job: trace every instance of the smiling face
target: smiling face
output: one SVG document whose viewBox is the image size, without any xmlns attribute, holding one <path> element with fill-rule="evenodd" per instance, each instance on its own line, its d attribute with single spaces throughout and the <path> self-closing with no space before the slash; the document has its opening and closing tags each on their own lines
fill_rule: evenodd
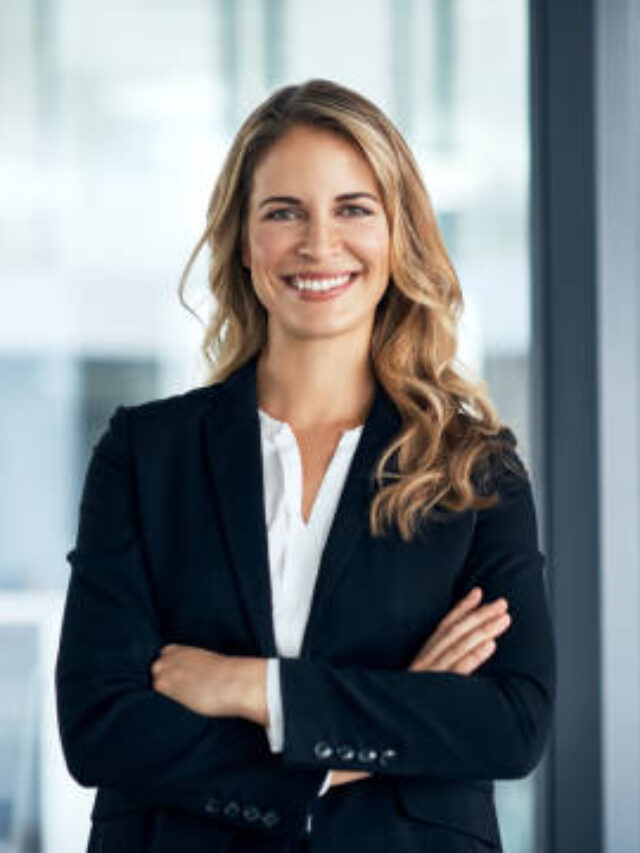
<svg viewBox="0 0 640 853">
<path fill-rule="evenodd" d="M 370 336 L 376 307 L 387 287 L 389 279 L 390 241 L 388 221 L 374 174 L 363 154 L 347 140 L 332 132 L 300 125 L 293 128 L 270 147 L 255 169 L 244 230 L 242 261 L 250 269 L 255 294 L 269 314 L 269 334 L 287 338 L 306 339 L 339 335 Z"/>
</svg>

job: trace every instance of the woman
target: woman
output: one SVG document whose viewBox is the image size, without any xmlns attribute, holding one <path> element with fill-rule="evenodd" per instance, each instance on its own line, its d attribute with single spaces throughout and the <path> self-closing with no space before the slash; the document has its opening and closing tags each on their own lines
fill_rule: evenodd
<svg viewBox="0 0 640 853">
<path fill-rule="evenodd" d="M 116 410 L 94 451 L 84 489 L 56 671 L 60 732 L 69 771 L 80 784 L 97 787 L 89 851 L 353 851 L 460 851 L 501 849 L 491 780 L 526 776 L 542 756 L 551 724 L 555 684 L 555 657 L 530 483 L 511 430 L 500 422 L 482 383 L 465 378 L 454 366 L 462 295 L 415 161 L 399 133 L 379 109 L 358 94 L 325 80 L 280 89 L 249 116 L 236 137 L 212 194 L 205 231 L 188 264 L 180 289 L 198 252 L 207 243 L 212 250 L 209 283 L 216 305 L 202 348 L 212 368 L 207 384 L 182 395 Z"/>
</svg>

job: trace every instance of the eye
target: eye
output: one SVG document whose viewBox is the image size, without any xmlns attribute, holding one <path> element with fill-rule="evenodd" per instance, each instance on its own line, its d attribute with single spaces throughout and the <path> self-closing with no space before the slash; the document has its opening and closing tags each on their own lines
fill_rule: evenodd
<svg viewBox="0 0 640 853">
<path fill-rule="evenodd" d="M 372 215 L 372 211 L 364 207 L 357 205 L 345 205 L 340 209 L 341 215 L 346 211 L 347 217 L 356 216 L 368 216 Z"/>
<path fill-rule="evenodd" d="M 293 208 L 280 208 L 269 211 L 266 215 L 264 219 L 273 220 L 283 220 L 285 221 L 294 219 L 297 215 L 298 211 Z"/>
</svg>

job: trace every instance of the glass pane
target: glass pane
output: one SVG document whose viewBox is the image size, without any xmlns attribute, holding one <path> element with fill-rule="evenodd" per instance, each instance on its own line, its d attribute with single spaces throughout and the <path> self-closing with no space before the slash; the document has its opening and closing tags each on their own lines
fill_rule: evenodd
<svg viewBox="0 0 640 853">
<path fill-rule="evenodd" d="M 421 165 L 466 299 L 461 356 L 487 380 L 502 417 L 515 428 L 526 460 L 530 443 L 528 402 L 530 354 L 528 208 L 527 4 L 522 0 L 322 0 L 191 0 L 187 4 L 160 0 L 28 2 L 9 0 L 0 6 L 0 107 L 4 120 L 0 143 L 0 274 L 6 283 L 0 320 L 0 390 L 4 404 L 0 430 L 0 537 L 0 589 L 58 617 L 69 570 L 63 558 L 74 537 L 80 486 L 92 445 L 116 405 L 184 391 L 203 379 L 198 356 L 201 327 L 180 306 L 175 293 L 182 268 L 202 228 L 209 192 L 233 133 L 244 116 L 276 86 L 319 75 L 357 88 L 385 108 L 406 136 Z M 43 851 L 83 851 L 90 801 L 65 774 L 60 758 L 32 752 L 31 779 L 41 779 L 43 762 L 53 768 L 39 798 L 33 785 L 22 785 L 24 813 L 40 830 Z M 524 853 L 535 849 L 533 778 L 496 785 L 506 851 Z M 18 730 L 10 719 L 2 732 L 6 761 L 0 761 L 0 840 L 5 843 L 14 818 Z M 30 695 L 29 664 L 14 671 L 15 691 Z M 50 660 L 56 632 L 48 629 L 37 659 Z M 45 732 L 56 723 L 43 697 L 40 713 Z M 195 266 L 190 294 L 202 287 L 204 266 Z M 37 849 L 37 832 L 11 850 Z M 0 612 L 0 632 L 8 629 L 6 608 Z"/>
<path fill-rule="evenodd" d="M 41 699 L 40 693 L 38 633 L 33 625 L 8 624 L 0 624 L 0 694 L 3 698 L 0 704 L 0 823 L 0 851 L 40 851 L 39 788 L 41 764 L 38 752 L 40 727 Z M 0 610 L 0 616 L 11 619 L 11 615 Z M 4 600 L 0 595 L 0 609 Z"/>
</svg>

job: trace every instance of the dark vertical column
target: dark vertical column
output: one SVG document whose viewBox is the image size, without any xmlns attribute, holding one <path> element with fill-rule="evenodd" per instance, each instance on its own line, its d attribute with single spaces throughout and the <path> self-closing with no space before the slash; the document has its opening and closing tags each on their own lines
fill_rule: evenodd
<svg viewBox="0 0 640 853">
<path fill-rule="evenodd" d="M 594 8 L 592 0 L 530 0 L 531 63 L 532 203 L 534 298 L 534 396 L 532 411 L 537 414 L 535 455 L 539 456 L 541 521 L 558 650 L 558 687 L 554 734 L 546 762 L 545 850 L 552 853 L 601 851 L 603 799 L 601 775 L 602 722 L 600 709 L 599 486 L 598 375 L 594 86 Z"/>
</svg>

